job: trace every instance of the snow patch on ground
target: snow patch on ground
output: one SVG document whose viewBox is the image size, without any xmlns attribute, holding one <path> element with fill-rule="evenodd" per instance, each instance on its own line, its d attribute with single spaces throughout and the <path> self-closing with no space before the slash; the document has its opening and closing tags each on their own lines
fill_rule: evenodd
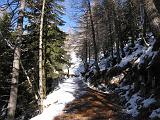
<svg viewBox="0 0 160 120">
<path fill-rule="evenodd" d="M 84 68 L 82 63 L 80 59 L 80 58 L 77 57 L 75 52 L 73 51 L 70 53 L 71 57 L 71 63 L 73 63 L 71 66 L 70 70 L 69 68 L 69 73 L 71 74 L 80 75 L 80 72 L 84 71 Z"/>
<path fill-rule="evenodd" d="M 72 93 L 74 92 L 77 86 L 74 84 L 73 84 L 75 79 L 73 78 L 68 78 L 70 79 L 66 79 L 64 83 L 60 84 L 60 89 L 57 90 L 52 92 L 53 93 L 50 93 L 44 101 L 44 104 L 45 108 L 42 114 L 39 115 L 31 119 L 32 120 L 53 120 L 54 116 L 55 117 L 61 113 L 63 109 L 68 102 L 70 102 L 75 99 Z"/>
<path fill-rule="evenodd" d="M 130 86 L 131 85 L 127 85 L 119 88 L 122 90 L 129 90 Z"/>
<path fill-rule="evenodd" d="M 74 96 L 75 92 L 78 88 L 78 81 L 82 79 L 79 77 L 70 77 L 72 78 L 65 79 L 64 82 L 59 85 L 59 89 L 54 91 L 48 95 L 44 101 L 44 108 L 45 106 L 43 113 L 29 120 L 53 120 L 54 118 L 55 117 L 62 113 L 64 108 L 66 104 L 74 100 L 75 98 Z M 75 52 L 73 50 L 71 53 L 71 58 L 72 58 L 71 62 L 73 63 L 71 66 L 70 70 L 70 74 L 79 75 L 82 70 L 84 69 L 82 65 L 79 64 L 81 64 L 80 59 L 78 59 Z"/>
<path fill-rule="evenodd" d="M 153 97 L 151 96 L 148 98 L 141 97 L 141 96 L 140 92 L 135 93 L 131 95 L 130 91 L 133 90 L 134 90 L 134 84 L 130 85 L 123 85 L 123 81 L 119 86 L 120 87 L 115 89 L 117 92 L 119 89 L 119 94 L 123 99 L 124 97 L 124 101 L 128 102 L 126 103 L 125 104 L 125 109 L 124 109 L 126 113 L 127 113 L 133 116 L 133 117 L 137 117 L 139 114 L 139 110 L 142 109 L 150 107 L 151 105 L 157 102 L 155 98 L 151 98 Z M 152 116 L 155 115 L 155 112 L 154 112 Z"/>
<path fill-rule="evenodd" d="M 136 44 L 135 48 L 136 50 L 130 55 L 126 56 L 123 58 L 122 59 L 119 65 L 118 63 L 116 66 L 122 67 L 126 65 L 127 63 L 132 61 L 133 60 L 137 59 L 137 57 L 138 55 L 143 53 L 144 50 L 142 46 L 137 44 Z"/>
<path fill-rule="evenodd" d="M 151 119 L 158 118 L 160 119 L 160 108 L 157 109 L 152 111 L 151 115 L 149 116 Z"/>
<path fill-rule="evenodd" d="M 75 99 L 74 94 L 74 93 L 77 88 L 78 87 L 76 83 L 76 82 L 81 79 L 79 78 L 80 79 L 76 78 L 69 78 L 64 81 L 64 83 L 60 84 L 60 89 L 57 90 L 52 92 L 53 93 L 50 93 L 44 101 L 44 104 L 45 108 L 42 114 L 39 115 L 31 119 L 32 120 L 53 120 L 53 118 L 60 114 L 64 108 L 66 104 L 70 102 Z"/>
<path fill-rule="evenodd" d="M 149 99 L 145 99 L 142 103 L 143 103 L 143 107 L 147 108 L 148 107 L 152 104 L 156 102 L 155 98 L 147 98 Z"/>
<path fill-rule="evenodd" d="M 108 59 L 104 58 L 106 59 L 101 59 L 101 60 L 98 65 L 99 65 L 100 71 L 106 70 L 109 65 L 108 64 Z"/>
<path fill-rule="evenodd" d="M 126 109 L 128 114 L 130 114 L 134 117 L 135 117 L 139 114 L 138 110 L 138 106 L 137 103 L 142 99 L 139 95 L 139 93 L 137 93 L 133 95 L 132 96 L 128 102 L 126 103 L 127 109 Z"/>
</svg>

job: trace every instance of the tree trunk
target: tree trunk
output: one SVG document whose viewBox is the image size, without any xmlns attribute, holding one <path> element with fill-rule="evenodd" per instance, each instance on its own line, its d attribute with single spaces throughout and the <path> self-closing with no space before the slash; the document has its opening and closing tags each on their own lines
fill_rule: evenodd
<svg viewBox="0 0 160 120">
<path fill-rule="evenodd" d="M 87 36 L 87 32 L 86 35 L 86 39 L 84 39 L 85 51 L 85 57 L 84 64 L 86 73 L 88 69 L 88 63 L 87 59 L 88 53 L 88 45 Z"/>
<path fill-rule="evenodd" d="M 114 35 L 116 38 L 115 37 L 116 41 L 116 45 L 117 57 L 117 62 L 118 64 L 121 60 L 120 53 L 120 47 L 119 49 L 120 44 L 120 40 L 121 34 L 120 35 L 121 31 L 121 21 L 119 19 L 117 8 L 117 7 L 114 0 L 113 1 L 113 8 L 114 6 L 113 10 L 114 22 Z"/>
<path fill-rule="evenodd" d="M 110 46 L 110 51 L 112 59 L 113 60 L 114 59 L 113 50 L 113 43 L 114 45 L 113 36 L 113 31 L 112 33 L 113 29 L 112 26 L 112 22 L 107 23 L 110 25 L 108 25 L 109 37 L 109 42 L 108 46 Z M 110 10 L 108 10 L 108 15 L 107 13 L 108 21 L 112 21 L 112 11 Z"/>
<path fill-rule="evenodd" d="M 134 42 L 135 38 L 135 24 L 134 26 L 135 23 L 133 11 L 133 5 L 132 0 L 127 1 L 129 2 L 129 14 L 130 12 L 129 16 L 129 20 L 130 30 L 130 34 L 132 38 L 131 39 L 131 43 L 133 48 L 135 46 Z"/>
<path fill-rule="evenodd" d="M 144 0 L 145 9 L 147 14 L 147 16 L 148 16 L 152 31 L 154 34 L 157 40 L 155 45 L 153 46 L 154 48 L 154 50 L 158 50 L 160 45 L 160 15 L 155 5 L 153 0 Z"/>
<path fill-rule="evenodd" d="M 86 38 L 85 40 L 84 38 L 85 50 L 85 70 L 87 73 L 88 69 L 88 46 L 89 48 L 88 41 L 88 32 L 87 32 L 89 28 L 89 23 L 87 19 L 86 28 L 87 30 L 85 34 Z"/>
<path fill-rule="evenodd" d="M 92 32 L 93 42 L 94 50 L 95 64 L 97 72 L 99 72 L 98 59 L 97 51 L 98 53 L 96 42 L 95 31 L 94 26 L 92 13 L 91 8 L 90 2 L 91 1 L 87 0 L 88 4 L 89 14 L 91 26 Z"/>
<path fill-rule="evenodd" d="M 44 70 L 43 66 L 44 68 L 43 64 L 44 66 L 43 59 L 43 28 L 44 14 L 45 2 L 47 1 L 43 0 L 42 12 L 41 16 L 40 29 L 39 44 L 39 87 L 40 101 L 39 106 L 40 104 L 40 112 L 44 111 L 43 110 L 43 100 L 45 96 L 43 95 L 45 95 L 44 90 L 44 80 L 43 82 L 44 78 L 43 80 L 44 74 Z"/>
<path fill-rule="evenodd" d="M 89 61 L 88 59 L 88 64 L 90 64 L 91 56 L 91 46 L 90 42 L 91 44 L 90 39 L 89 37 L 88 45 L 89 49 L 88 47 L 88 57 Z"/>
<path fill-rule="evenodd" d="M 18 35 L 17 36 L 16 43 L 14 51 L 14 58 L 13 62 L 12 77 L 11 88 L 9 101 L 8 106 L 7 120 L 14 120 L 16 108 L 17 100 L 18 88 L 19 74 L 20 64 L 21 48 L 20 48 L 22 40 L 23 28 L 23 22 L 24 12 L 25 4 L 25 0 L 20 0 L 19 14 L 18 18 L 17 27 L 17 31 Z"/>
</svg>

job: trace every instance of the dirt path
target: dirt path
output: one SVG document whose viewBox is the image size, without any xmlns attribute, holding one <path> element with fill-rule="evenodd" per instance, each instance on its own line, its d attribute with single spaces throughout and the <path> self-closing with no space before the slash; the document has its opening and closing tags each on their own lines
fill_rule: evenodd
<svg viewBox="0 0 160 120">
<path fill-rule="evenodd" d="M 75 93 L 74 91 L 74 96 L 76 99 L 66 105 L 64 110 L 62 114 L 54 118 L 56 119 L 53 120 L 134 120 L 128 116 L 130 115 L 123 114 L 122 110 L 121 106 L 118 105 L 118 99 L 119 99 L 116 95 L 112 94 L 106 94 L 98 92 L 89 88 L 80 80 L 77 84 L 78 84 L 78 88 L 77 86 Z"/>
</svg>

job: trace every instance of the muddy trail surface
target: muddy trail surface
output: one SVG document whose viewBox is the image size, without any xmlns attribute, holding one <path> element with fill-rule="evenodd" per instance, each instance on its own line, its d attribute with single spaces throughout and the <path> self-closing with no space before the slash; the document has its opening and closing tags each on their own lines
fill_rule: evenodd
<svg viewBox="0 0 160 120">
<path fill-rule="evenodd" d="M 54 120 L 135 120 L 130 116 L 122 112 L 122 108 L 119 104 L 119 98 L 117 95 L 113 94 L 105 94 L 101 92 L 99 92 L 88 87 L 86 86 L 88 85 L 84 84 L 82 80 L 78 80 L 74 79 L 76 80 L 72 83 L 69 84 L 77 84 L 77 86 L 75 89 L 74 93 L 71 93 L 74 95 L 75 99 L 71 102 L 66 105 L 63 111 L 60 115 L 55 117 Z"/>
</svg>

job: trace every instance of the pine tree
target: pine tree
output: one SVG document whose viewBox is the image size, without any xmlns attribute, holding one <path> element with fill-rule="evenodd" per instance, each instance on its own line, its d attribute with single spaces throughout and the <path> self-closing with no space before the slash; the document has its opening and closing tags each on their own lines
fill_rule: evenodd
<svg viewBox="0 0 160 120">
<path fill-rule="evenodd" d="M 62 70 L 63 63 L 64 64 L 66 64 L 65 54 L 66 54 L 62 46 L 64 45 L 65 36 L 66 36 L 64 32 L 61 31 L 58 27 L 58 25 L 63 25 L 63 22 L 60 17 L 63 13 L 63 6 L 59 5 L 58 1 L 48 0 L 50 1 L 46 1 L 45 8 L 44 20 L 43 29 L 43 44 L 42 49 L 43 55 L 42 53 L 43 62 L 43 81 L 45 81 L 44 79 L 51 78 L 49 77 L 54 78 L 59 77 L 54 73 L 58 70 L 60 73 Z M 40 12 L 42 7 L 43 6 L 39 4 L 38 5 L 36 1 L 33 1 L 29 3 L 29 7 L 30 11 L 28 11 L 29 23 L 30 24 L 27 28 L 28 32 L 29 30 L 30 38 L 35 41 L 34 42 L 35 46 L 37 42 L 34 40 L 38 40 L 39 33 L 38 29 L 40 29 L 39 27 L 40 21 L 40 17 L 41 13 Z M 44 82 L 44 87 L 46 83 Z M 46 91 L 44 88 L 43 91 Z"/>
<path fill-rule="evenodd" d="M 12 60 L 11 58 L 13 57 L 12 50 L 11 48 L 13 47 L 9 41 L 11 39 L 13 39 L 11 35 L 11 20 L 10 16 L 6 11 L 2 16 L 0 20 L 0 67 L 1 65 L 0 70 L 0 97 L 1 95 L 0 100 L 0 108 L 5 108 L 7 107 L 9 96 L 10 89 L 9 88 L 10 78 L 10 74 L 7 74 L 13 72 L 11 71 L 12 67 L 11 68 L 12 64 Z M 2 110 L 4 111 L 0 111 L 0 117 L 1 115 L 0 119 L 5 119 L 6 111 L 7 113 L 6 109 Z"/>
</svg>

